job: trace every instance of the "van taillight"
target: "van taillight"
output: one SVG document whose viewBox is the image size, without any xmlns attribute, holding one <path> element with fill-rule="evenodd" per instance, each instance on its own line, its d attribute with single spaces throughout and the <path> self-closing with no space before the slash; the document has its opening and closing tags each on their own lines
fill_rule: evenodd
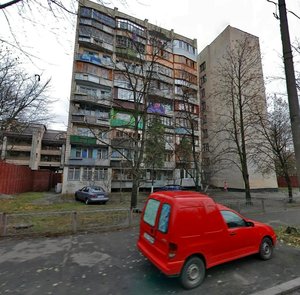
<svg viewBox="0 0 300 295">
<path fill-rule="evenodd" d="M 176 244 L 174 243 L 169 243 L 169 255 L 168 253 L 169 258 L 174 258 L 176 256 L 177 248 L 178 248 Z"/>
</svg>

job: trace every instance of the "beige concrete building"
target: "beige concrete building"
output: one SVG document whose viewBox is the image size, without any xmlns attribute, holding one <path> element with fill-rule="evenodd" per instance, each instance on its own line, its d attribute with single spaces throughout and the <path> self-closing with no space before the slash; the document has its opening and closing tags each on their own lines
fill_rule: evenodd
<svg viewBox="0 0 300 295">
<path fill-rule="evenodd" d="M 230 149 L 234 148 L 234 143 L 229 138 L 228 128 L 233 111 L 232 105 L 228 99 L 233 94 L 223 87 L 237 69 L 244 72 L 248 79 L 247 86 L 245 81 L 239 89 L 243 91 L 242 95 L 243 103 L 248 104 L 244 109 L 246 115 L 251 107 L 257 107 L 264 112 L 266 111 L 266 100 L 258 37 L 252 35 L 235 28 L 228 26 L 213 42 L 201 51 L 198 57 L 201 114 L 202 144 L 202 170 L 205 182 L 218 187 L 223 187 L 225 181 L 229 188 L 238 189 L 244 189 L 244 184 L 241 172 L 235 163 L 239 163 L 239 159 L 235 153 L 229 154 Z M 277 188 L 277 181 L 276 176 L 273 172 L 267 175 L 261 173 L 248 157 L 248 163 L 250 183 L 251 189 L 272 189 Z M 248 69 L 243 69 L 243 64 L 228 67 L 228 52 L 234 52 L 234 54 L 246 54 L 248 51 L 248 56 L 244 55 Z M 255 133 L 253 128 L 247 126 L 246 130 L 247 152 L 252 153 L 251 146 L 253 142 L 261 140 Z M 250 120 L 250 117 L 244 120 Z"/>
<path fill-rule="evenodd" d="M 0 144 L 1 156 L 1 160 L 12 164 L 26 166 L 30 167 L 32 170 L 47 169 L 56 172 L 62 172 L 64 160 L 66 133 L 65 131 L 60 131 L 47 129 L 45 125 L 41 124 L 32 124 L 27 126 L 17 123 L 13 125 L 1 135 L 3 139 L 2 143 Z"/>
</svg>

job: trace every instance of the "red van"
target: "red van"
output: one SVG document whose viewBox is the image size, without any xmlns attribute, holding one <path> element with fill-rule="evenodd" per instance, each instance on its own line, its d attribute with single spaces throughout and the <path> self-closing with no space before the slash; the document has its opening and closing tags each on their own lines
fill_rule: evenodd
<svg viewBox="0 0 300 295">
<path fill-rule="evenodd" d="M 201 284 L 205 276 L 206 269 L 219 264 L 249 255 L 258 253 L 263 260 L 271 259 L 276 241 L 276 236 L 272 228 L 265 224 L 247 219 L 243 217 L 235 211 L 217 203 L 205 194 L 188 191 L 161 191 L 151 194 L 148 198 L 141 219 L 139 239 L 137 245 L 142 254 L 146 257 L 161 271 L 168 276 L 179 276 L 182 286 L 187 289 L 195 288 Z"/>
</svg>

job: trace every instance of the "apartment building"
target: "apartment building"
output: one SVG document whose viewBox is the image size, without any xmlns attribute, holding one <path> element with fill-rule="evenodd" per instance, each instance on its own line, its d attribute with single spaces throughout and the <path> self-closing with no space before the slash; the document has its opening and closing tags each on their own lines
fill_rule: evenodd
<svg viewBox="0 0 300 295">
<path fill-rule="evenodd" d="M 144 131 L 153 117 L 159 116 L 165 131 L 165 160 L 163 166 L 155 170 L 155 187 L 184 180 L 184 185 L 191 185 L 189 174 L 193 173 L 194 168 L 192 162 L 189 166 L 189 171 L 182 166 L 182 160 L 176 154 L 176 148 L 184 138 L 188 139 L 192 136 L 195 143 L 196 153 L 200 153 L 199 106 L 197 61 L 197 41 L 177 34 L 172 30 L 167 30 L 149 23 L 147 19 L 141 20 L 113 9 L 88 1 L 80 1 L 77 25 L 67 134 L 63 184 L 63 193 L 71 193 L 84 185 L 93 184 L 103 185 L 107 190 L 131 189 L 132 185 L 132 174 L 131 165 L 133 149 L 138 146 L 135 141 L 137 128 L 140 137 L 144 137 Z M 151 170 L 142 162 L 141 187 L 150 187 Z M 191 120 L 193 132 L 191 136 Z"/>
<path fill-rule="evenodd" d="M 66 131 L 60 131 L 47 129 L 45 125 L 41 124 L 34 124 L 26 125 L 16 122 L 7 130 L 1 135 L 3 139 L 0 144 L 1 156 L 1 160 L 12 164 L 30 167 L 32 170 L 47 169 L 56 172 L 62 172 L 64 160 L 65 151 Z"/>
<path fill-rule="evenodd" d="M 243 72 L 243 65 L 241 59 L 239 64 L 235 68 L 233 62 L 230 64 L 228 57 L 229 52 L 237 55 L 237 50 L 244 50 L 249 55 L 243 57 L 247 66 L 247 72 L 245 71 L 248 81 L 242 79 L 238 82 L 244 82 L 243 86 L 239 85 L 243 92 L 242 103 L 249 104 L 245 107 L 259 107 L 261 111 L 266 113 L 266 100 L 258 37 L 252 35 L 230 26 L 228 26 L 213 42 L 202 50 L 198 56 L 199 76 L 199 88 L 201 112 L 202 150 L 202 168 L 203 176 L 206 182 L 217 187 L 223 187 L 225 183 L 229 188 L 238 189 L 244 189 L 244 184 L 241 172 L 235 163 L 240 163 L 236 153 L 232 152 L 235 149 L 233 141 L 229 140 L 228 132 L 229 120 L 233 115 L 233 109 L 232 104 L 228 101 L 228 97 L 236 95 L 232 86 L 232 93 L 223 87 L 226 80 L 233 72 L 230 73 L 228 65 L 231 66 L 230 72 L 238 69 Z M 250 184 L 251 189 L 273 189 L 278 187 L 275 173 L 262 174 L 254 163 L 250 161 L 250 155 L 248 161 Z M 251 152 L 251 145 L 256 141 L 262 140 L 248 124 L 246 132 L 248 132 L 246 139 L 248 152 Z M 245 116 L 245 125 L 250 118 L 249 112 Z M 226 74 L 221 72 L 227 70 Z M 248 109 L 244 109 L 246 113 Z"/>
</svg>

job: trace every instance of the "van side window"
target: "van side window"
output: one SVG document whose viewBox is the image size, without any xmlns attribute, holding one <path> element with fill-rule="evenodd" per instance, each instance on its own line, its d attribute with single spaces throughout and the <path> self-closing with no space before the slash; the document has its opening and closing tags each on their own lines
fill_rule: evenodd
<svg viewBox="0 0 300 295">
<path fill-rule="evenodd" d="M 230 211 L 221 211 L 221 213 L 228 227 L 228 228 L 241 227 L 245 227 L 246 225 L 245 221 L 239 216 L 236 214 Z"/>
<path fill-rule="evenodd" d="M 148 203 L 147 203 L 144 215 L 143 220 L 151 226 L 153 226 L 155 225 L 155 221 L 157 216 L 158 208 L 159 210 L 160 202 L 158 201 L 153 199 L 149 199 Z"/>
<path fill-rule="evenodd" d="M 168 230 L 168 225 L 169 221 L 170 211 L 171 206 L 168 204 L 163 204 L 159 220 L 158 230 L 162 232 L 162 233 L 166 233 Z"/>
</svg>

